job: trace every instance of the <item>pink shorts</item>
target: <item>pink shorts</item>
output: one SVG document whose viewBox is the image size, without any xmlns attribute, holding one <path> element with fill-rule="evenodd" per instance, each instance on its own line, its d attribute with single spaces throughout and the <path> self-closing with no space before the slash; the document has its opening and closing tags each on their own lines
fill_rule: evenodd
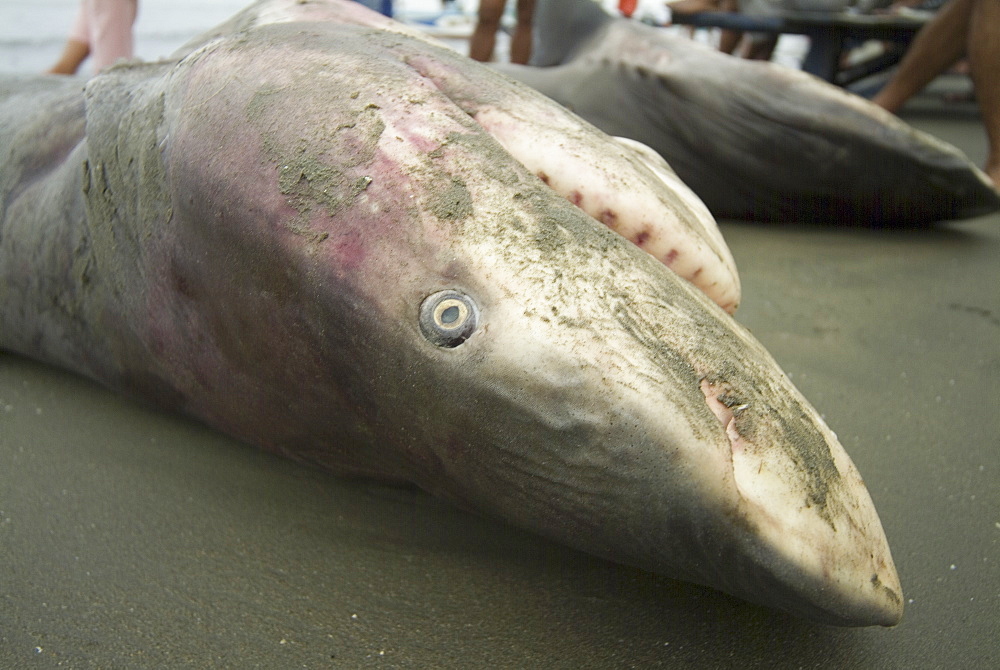
<svg viewBox="0 0 1000 670">
<path fill-rule="evenodd" d="M 137 0 L 82 0 L 78 13 L 69 34 L 69 38 L 87 45 L 92 59 L 94 71 L 97 72 L 121 58 L 130 58 L 133 54 L 133 27 L 137 12 Z"/>
</svg>

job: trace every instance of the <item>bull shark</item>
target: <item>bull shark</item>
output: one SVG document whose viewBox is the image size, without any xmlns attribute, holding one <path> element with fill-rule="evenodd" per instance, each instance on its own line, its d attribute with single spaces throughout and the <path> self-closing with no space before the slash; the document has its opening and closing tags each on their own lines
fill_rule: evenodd
<svg viewBox="0 0 1000 670">
<path fill-rule="evenodd" d="M 894 625 L 902 618 L 902 592 L 885 535 L 867 488 L 834 434 L 759 343 L 729 315 L 740 295 L 731 256 L 704 207 L 648 149 L 614 140 L 527 87 L 417 36 L 356 4 L 330 0 L 263 0 L 161 63 L 117 65 L 86 83 L 50 76 L 0 82 L 0 136 L 6 148 L 0 178 L 0 348 L 75 371 L 133 398 L 189 415 L 245 442 L 344 475 L 410 483 L 467 509 L 504 520 L 594 555 L 700 584 L 819 622 L 845 626 Z"/>
<path fill-rule="evenodd" d="M 660 153 L 717 217 L 777 222 L 818 222 L 857 226 L 910 226 L 980 216 L 1000 209 L 1000 194 L 989 179 L 955 147 L 918 130 L 870 102 L 811 75 L 787 67 L 729 56 L 675 33 L 605 13 L 593 0 L 536 0 L 532 65 L 496 64 L 497 69 L 532 86 L 610 134 L 635 139 Z"/>
</svg>

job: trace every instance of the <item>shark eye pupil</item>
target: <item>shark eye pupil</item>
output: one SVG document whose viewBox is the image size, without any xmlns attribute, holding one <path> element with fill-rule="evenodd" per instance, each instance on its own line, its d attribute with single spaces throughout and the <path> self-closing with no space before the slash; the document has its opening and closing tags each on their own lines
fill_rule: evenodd
<svg viewBox="0 0 1000 670">
<path fill-rule="evenodd" d="M 420 328 L 423 335 L 436 346 L 447 348 L 453 348 L 465 342 L 477 328 L 479 316 L 476 304 L 470 297 L 456 290 L 445 290 L 433 294 L 424 299 L 420 309 Z"/>
</svg>

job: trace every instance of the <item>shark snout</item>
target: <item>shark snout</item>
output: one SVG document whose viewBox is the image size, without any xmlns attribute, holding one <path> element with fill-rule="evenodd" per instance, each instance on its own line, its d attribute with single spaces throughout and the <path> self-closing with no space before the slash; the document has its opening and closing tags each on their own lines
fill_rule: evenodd
<svg viewBox="0 0 1000 670">
<path fill-rule="evenodd" d="M 732 479 L 748 543 L 756 549 L 747 553 L 768 556 L 763 563 L 773 576 L 782 578 L 795 594 L 784 608 L 821 621 L 843 625 L 896 625 L 902 616 L 902 591 L 883 530 L 863 481 L 834 434 L 807 403 L 791 401 L 798 393 L 783 375 L 783 393 L 766 396 L 717 376 L 706 375 L 698 383 L 708 408 L 718 421 L 731 452 Z M 785 406 L 773 403 L 773 398 L 786 398 Z"/>
<path fill-rule="evenodd" d="M 828 624 L 854 626 L 895 625 L 903 614 L 901 588 L 882 527 L 861 477 L 830 429 L 777 368 L 755 358 L 685 351 L 683 345 L 640 337 L 639 324 L 633 321 L 610 347 L 611 323 L 587 331 L 593 341 L 579 334 L 557 346 L 554 331 L 540 329 L 536 340 L 495 327 L 487 338 L 469 340 L 470 354 L 483 355 L 503 374 L 480 387 L 482 378 L 468 383 L 486 394 L 481 402 L 510 419 L 474 439 L 478 447 L 469 451 L 476 486 L 457 495 L 482 511 L 500 515 L 551 538 L 605 558 L 716 588 L 740 598 Z M 531 383 L 506 371 L 532 369 Z M 713 368 L 704 361 L 711 357 L 730 362 Z M 495 309 L 486 311 L 488 321 L 499 322 Z M 462 482 L 471 481 L 463 468 Z M 512 444 L 514 433 L 524 438 Z"/>
</svg>

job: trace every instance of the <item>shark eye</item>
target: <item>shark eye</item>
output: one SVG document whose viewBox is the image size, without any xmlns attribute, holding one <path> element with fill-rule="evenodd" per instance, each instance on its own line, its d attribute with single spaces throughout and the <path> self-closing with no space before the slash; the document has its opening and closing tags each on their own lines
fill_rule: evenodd
<svg viewBox="0 0 1000 670">
<path fill-rule="evenodd" d="M 440 347 L 453 348 L 463 343 L 477 328 L 479 316 L 477 306 L 469 296 L 454 290 L 444 290 L 428 296 L 421 305 L 419 322 L 422 333 L 430 342 Z"/>
</svg>

